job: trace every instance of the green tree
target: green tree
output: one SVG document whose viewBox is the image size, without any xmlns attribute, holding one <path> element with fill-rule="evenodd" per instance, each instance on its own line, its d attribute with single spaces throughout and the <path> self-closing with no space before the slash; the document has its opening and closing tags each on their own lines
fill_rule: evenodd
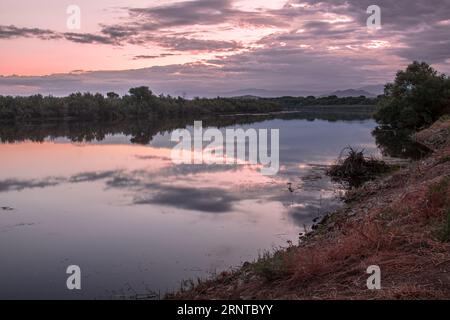
<svg viewBox="0 0 450 320">
<path fill-rule="evenodd" d="M 120 97 L 117 93 L 113 92 L 108 92 L 107 95 L 108 98 L 111 99 L 118 99 Z"/>
<path fill-rule="evenodd" d="M 380 100 L 378 109 L 375 115 L 377 122 L 383 125 L 387 125 L 397 128 L 408 128 L 415 129 L 430 125 L 440 117 L 449 111 L 450 101 L 450 81 L 446 75 L 439 73 L 426 63 L 414 61 L 403 71 L 398 71 L 394 82 L 386 84 L 383 95 Z"/>
<path fill-rule="evenodd" d="M 149 101 L 153 97 L 153 93 L 149 88 L 145 86 L 140 86 L 142 87 L 138 87 L 129 89 L 129 92 L 131 96 L 139 101 Z"/>
</svg>

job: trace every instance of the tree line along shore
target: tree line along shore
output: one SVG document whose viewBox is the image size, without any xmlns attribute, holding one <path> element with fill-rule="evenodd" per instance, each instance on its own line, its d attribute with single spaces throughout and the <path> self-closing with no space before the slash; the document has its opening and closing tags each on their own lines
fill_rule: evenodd
<svg viewBox="0 0 450 320">
<path fill-rule="evenodd" d="M 277 112 L 285 110 L 291 110 L 295 107 L 329 105 L 334 106 L 349 105 L 353 106 L 360 105 L 374 105 L 378 100 L 374 98 L 356 97 L 339 98 L 335 96 L 318 98 L 312 97 L 253 98 L 247 97 L 225 98 L 221 97 L 213 98 L 200 98 L 188 99 L 155 94 L 147 87 L 143 86 L 129 89 L 129 94 L 122 96 L 110 91 L 106 96 L 99 93 L 74 93 L 65 97 L 43 96 L 39 94 L 25 97 L 19 96 L 0 96 L 0 121 L 6 122 L 62 119 L 112 121 L 110 120 L 131 119 L 178 118 L 185 117 L 247 113 L 264 113 Z"/>
</svg>

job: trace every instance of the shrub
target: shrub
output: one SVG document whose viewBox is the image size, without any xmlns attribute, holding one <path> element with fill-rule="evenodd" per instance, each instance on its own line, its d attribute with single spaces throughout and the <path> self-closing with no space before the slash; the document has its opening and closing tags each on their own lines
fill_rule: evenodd
<svg viewBox="0 0 450 320">
<path fill-rule="evenodd" d="M 341 183 L 348 187 L 358 187 L 367 181 L 374 179 L 380 175 L 389 171 L 390 167 L 384 162 L 371 157 L 369 158 L 364 155 L 364 150 L 360 151 L 356 150 L 351 147 L 347 147 L 341 152 L 341 156 L 344 150 L 348 150 L 347 155 L 344 159 L 340 157 L 335 165 L 332 166 L 326 173 L 331 177 L 333 181 Z"/>
<path fill-rule="evenodd" d="M 283 277 L 283 276 L 287 275 L 290 271 L 288 267 L 290 264 L 289 262 L 292 258 L 292 250 L 286 249 L 288 250 L 282 250 L 276 251 L 272 254 L 269 252 L 264 252 L 252 266 L 253 271 L 257 274 L 263 278 L 268 281 L 273 281 Z"/>
<path fill-rule="evenodd" d="M 440 74 L 426 63 L 414 61 L 403 71 L 399 71 L 396 76 L 394 83 L 388 83 L 385 87 L 384 94 L 380 100 L 378 110 L 374 116 L 378 123 L 391 126 L 395 128 L 408 128 L 415 129 L 430 125 L 442 116 L 450 111 L 450 80 L 444 74 Z"/>
</svg>

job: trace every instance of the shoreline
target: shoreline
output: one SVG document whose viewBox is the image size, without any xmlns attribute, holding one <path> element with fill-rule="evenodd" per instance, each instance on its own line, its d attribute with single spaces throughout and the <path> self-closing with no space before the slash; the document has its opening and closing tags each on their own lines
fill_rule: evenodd
<svg viewBox="0 0 450 320">
<path fill-rule="evenodd" d="M 221 273 L 216 278 L 202 281 L 193 287 L 168 295 L 167 299 L 207 300 L 214 299 L 240 299 L 245 300 L 262 299 L 446 299 L 450 294 L 450 120 L 438 120 L 432 127 L 415 134 L 415 140 L 433 150 L 427 157 L 412 162 L 406 166 L 376 180 L 365 183 L 362 187 L 349 191 L 346 196 L 344 207 L 327 215 L 298 245 L 282 249 L 251 263 L 247 262 L 237 270 Z M 373 264 L 381 268 L 381 290 L 371 290 L 367 289 L 367 268 Z"/>
</svg>

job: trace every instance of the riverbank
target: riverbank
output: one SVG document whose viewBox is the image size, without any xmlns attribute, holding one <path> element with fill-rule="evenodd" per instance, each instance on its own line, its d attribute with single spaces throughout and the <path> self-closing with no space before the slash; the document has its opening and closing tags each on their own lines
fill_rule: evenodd
<svg viewBox="0 0 450 320">
<path fill-rule="evenodd" d="M 430 155 L 377 180 L 367 183 L 346 195 L 346 204 L 342 209 L 330 214 L 310 233 L 303 238 L 298 246 L 292 246 L 261 258 L 253 263 L 246 263 L 238 270 L 222 273 L 214 279 L 198 283 L 195 287 L 169 296 L 175 299 L 449 299 L 450 292 L 450 119 L 438 121 L 428 129 L 419 132 L 416 136 L 417 141 L 434 150 Z M 376 265 L 381 269 L 381 290 L 368 290 L 366 283 L 368 277 L 367 266 Z"/>
</svg>

